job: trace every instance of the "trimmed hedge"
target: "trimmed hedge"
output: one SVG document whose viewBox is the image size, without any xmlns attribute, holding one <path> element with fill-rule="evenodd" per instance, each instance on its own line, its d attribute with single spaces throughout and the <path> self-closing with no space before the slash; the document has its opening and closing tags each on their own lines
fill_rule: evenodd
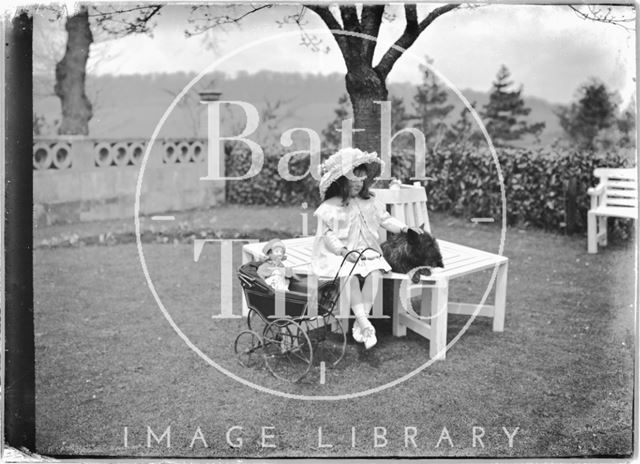
<svg viewBox="0 0 640 464">
<path fill-rule="evenodd" d="M 567 189 L 571 179 L 575 179 L 577 198 L 577 230 L 586 231 L 586 215 L 591 203 L 586 190 L 595 184 L 594 169 L 600 167 L 628 167 L 632 165 L 628 156 L 616 153 L 582 153 L 544 149 L 503 149 L 498 149 L 497 154 L 503 178 L 506 199 L 507 223 L 513 226 L 532 226 L 550 230 L 562 230 L 565 226 L 565 213 L 567 205 Z M 426 172 L 433 179 L 426 184 L 430 210 L 445 211 L 458 216 L 502 218 L 502 204 L 498 172 L 488 149 L 464 153 L 444 150 L 427 158 Z M 410 156 L 404 156 L 392 161 L 392 174 L 407 183 L 413 172 L 413 161 Z"/>
<path fill-rule="evenodd" d="M 311 205 L 319 204 L 318 182 L 309 174 L 300 181 L 288 181 L 283 179 L 278 172 L 278 164 L 281 158 L 286 152 L 281 153 L 265 153 L 262 170 L 256 175 L 247 179 L 226 181 L 226 199 L 227 203 L 234 203 L 252 205 L 301 205 L 304 201 Z M 226 151 L 225 162 L 225 169 L 226 177 L 240 177 L 248 173 L 251 165 L 251 153 L 246 150 L 235 149 Z M 289 172 L 293 175 L 300 176 L 309 170 L 310 161 L 308 157 L 294 157 L 289 163 Z"/>
<path fill-rule="evenodd" d="M 628 155 L 616 153 L 582 153 L 550 149 L 530 149 L 500 148 L 497 152 L 504 183 L 507 206 L 507 223 L 512 226 L 531 226 L 554 231 L 564 231 L 567 190 L 570 180 L 575 179 L 577 186 L 577 206 L 576 231 L 586 231 L 586 219 L 590 201 L 586 191 L 597 182 L 592 170 L 599 167 L 629 167 L 633 165 Z M 492 217 L 499 221 L 502 216 L 502 207 L 500 185 L 496 167 L 488 150 L 471 151 L 463 153 L 445 149 L 427 156 L 426 171 L 431 180 L 426 182 L 429 210 L 446 212 L 455 216 Z M 264 166 L 258 175 L 247 180 L 227 182 L 227 201 L 231 203 L 277 205 L 298 205 L 306 201 L 311 206 L 319 204 L 317 181 L 309 175 L 299 182 L 287 182 L 280 177 L 277 167 L 281 154 L 265 154 Z M 392 176 L 407 184 L 414 175 L 414 159 L 411 152 L 394 154 L 392 161 Z M 226 155 L 227 176 L 238 176 L 248 172 L 251 157 L 245 152 L 235 152 Z M 303 174 L 309 167 L 309 159 L 292 160 L 289 167 L 293 174 Z"/>
</svg>

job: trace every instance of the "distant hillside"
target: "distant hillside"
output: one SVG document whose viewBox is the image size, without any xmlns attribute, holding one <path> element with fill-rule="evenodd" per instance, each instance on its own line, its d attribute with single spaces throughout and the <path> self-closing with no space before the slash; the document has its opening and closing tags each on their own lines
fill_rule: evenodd
<svg viewBox="0 0 640 464">
<path fill-rule="evenodd" d="M 344 76 L 337 74 L 327 76 L 263 71 L 255 74 L 241 73 L 232 78 L 222 74 L 213 74 L 202 79 L 199 85 L 215 80 L 214 88 L 222 92 L 222 99 L 250 102 L 258 108 L 264 108 L 268 101 L 272 106 L 279 101 L 283 104 L 282 112 L 287 113 L 281 124 L 281 131 L 293 127 L 308 127 L 320 133 L 334 117 L 334 112 L 339 96 L 345 93 Z M 88 80 L 88 93 L 94 100 L 94 117 L 90 124 L 91 135 L 98 137 L 149 137 L 160 119 L 174 98 L 196 75 L 191 73 L 160 74 L 117 76 L 90 76 Z M 202 136 L 206 135 L 203 107 L 198 105 L 196 95 L 192 90 L 190 98 L 191 105 L 178 104 L 165 124 L 161 135 L 175 137 L 193 135 L 196 130 Z M 525 97 L 526 104 L 532 109 L 529 119 L 534 122 L 543 121 L 547 124 L 541 142 L 546 143 L 561 135 L 562 131 L 553 112 L 554 105 L 540 98 Z M 34 99 L 34 111 L 52 120 L 59 118 L 60 111 L 58 99 L 52 96 L 42 97 L 36 95 Z M 415 86 L 408 83 L 393 83 L 389 86 L 391 94 L 403 97 L 407 108 L 411 108 Z M 488 101 L 488 93 L 471 90 L 461 91 L 470 102 L 476 101 L 478 110 Z M 452 91 L 449 101 L 455 106 L 450 118 L 457 118 L 464 105 Z M 42 87 L 53 88 L 53 82 L 36 76 Z M 199 126 L 194 120 L 197 110 L 201 113 Z"/>
</svg>

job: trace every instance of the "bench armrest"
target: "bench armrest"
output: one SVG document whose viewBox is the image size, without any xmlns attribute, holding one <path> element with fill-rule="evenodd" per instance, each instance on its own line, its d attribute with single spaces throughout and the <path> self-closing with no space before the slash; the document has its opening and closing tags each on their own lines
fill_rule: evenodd
<svg viewBox="0 0 640 464">
<path fill-rule="evenodd" d="M 598 195 L 598 196 L 603 194 L 605 186 L 603 183 L 599 183 L 596 187 L 589 188 L 587 192 L 590 196 Z"/>
<path fill-rule="evenodd" d="M 591 198 L 591 209 L 597 208 L 600 204 L 604 197 L 605 189 L 605 183 L 599 183 L 596 187 L 590 188 L 586 191 Z"/>
</svg>

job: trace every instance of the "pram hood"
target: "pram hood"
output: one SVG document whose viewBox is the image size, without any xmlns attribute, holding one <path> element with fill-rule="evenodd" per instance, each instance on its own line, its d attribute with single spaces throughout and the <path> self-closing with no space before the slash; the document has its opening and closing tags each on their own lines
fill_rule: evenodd
<svg viewBox="0 0 640 464">
<path fill-rule="evenodd" d="M 266 316 L 273 316 L 275 313 L 275 308 L 276 292 L 257 272 L 258 267 L 262 264 L 262 261 L 254 261 L 241 265 L 238 269 L 237 274 L 243 288 L 248 306 Z M 284 291 L 285 314 L 288 316 L 302 316 L 306 311 L 306 307 L 309 299 L 304 282 L 300 282 L 296 287 L 306 291 L 299 291 L 288 290 Z M 318 287 L 319 295 L 324 289 L 328 289 L 332 282 L 322 282 Z"/>
</svg>

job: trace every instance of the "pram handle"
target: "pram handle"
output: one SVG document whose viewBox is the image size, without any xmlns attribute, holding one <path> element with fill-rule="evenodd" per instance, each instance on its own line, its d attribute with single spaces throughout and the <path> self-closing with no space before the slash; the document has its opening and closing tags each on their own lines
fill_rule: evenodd
<svg viewBox="0 0 640 464">
<path fill-rule="evenodd" d="M 332 282 L 332 285 L 335 285 L 339 278 L 340 272 L 348 257 L 353 253 L 357 253 L 357 257 L 347 277 L 348 278 L 351 276 L 362 256 L 366 251 L 371 250 L 377 253 L 379 252 L 371 247 L 367 247 L 360 251 L 356 250 L 350 250 L 345 254 L 341 263 Z M 337 302 L 338 297 L 344 288 L 345 287 L 341 288 L 331 304 L 328 312 L 331 314 Z M 344 285 L 346 286 L 346 281 Z"/>
<path fill-rule="evenodd" d="M 239 274 L 238 277 L 241 281 L 247 285 L 247 286 L 252 287 L 256 280 L 255 278 L 241 274 Z"/>
<path fill-rule="evenodd" d="M 353 265 L 350 273 L 349 274 L 350 277 L 353 272 L 353 271 L 365 252 L 369 250 L 373 251 L 379 254 L 379 252 L 371 247 L 367 247 L 360 251 L 356 250 L 348 250 L 346 254 L 344 256 L 341 264 L 336 275 L 336 279 L 337 278 L 342 267 L 347 260 L 348 257 L 353 253 L 357 253 L 358 255 Z"/>
</svg>

